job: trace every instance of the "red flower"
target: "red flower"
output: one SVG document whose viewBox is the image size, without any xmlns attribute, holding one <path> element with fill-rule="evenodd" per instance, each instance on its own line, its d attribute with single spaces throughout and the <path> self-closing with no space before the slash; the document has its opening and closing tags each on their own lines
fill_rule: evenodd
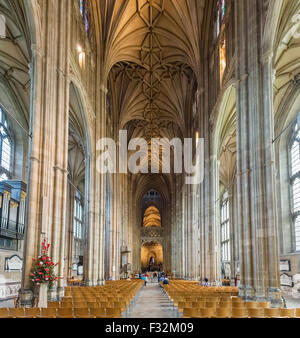
<svg viewBox="0 0 300 338">
<path fill-rule="evenodd" d="M 50 270 L 47 268 L 44 270 L 47 272 Z"/>
<path fill-rule="evenodd" d="M 46 258 L 44 257 L 42 257 L 42 260 L 46 260 Z"/>
</svg>

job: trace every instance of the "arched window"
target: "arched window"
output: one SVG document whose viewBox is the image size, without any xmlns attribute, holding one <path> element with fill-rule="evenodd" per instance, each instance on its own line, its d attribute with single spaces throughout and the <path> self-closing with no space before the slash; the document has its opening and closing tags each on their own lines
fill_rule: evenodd
<svg viewBox="0 0 300 338">
<path fill-rule="evenodd" d="M 86 33 L 88 34 L 89 30 L 89 26 L 88 9 L 88 0 L 79 0 L 80 12 L 84 20 Z"/>
<path fill-rule="evenodd" d="M 11 178 L 12 160 L 12 141 L 11 134 L 6 118 L 5 114 L 2 108 L 0 106 L 0 181 L 6 180 L 10 178 Z"/>
<path fill-rule="evenodd" d="M 230 213 L 229 204 L 228 193 L 226 190 L 225 192 L 222 199 L 221 210 L 221 258 L 222 262 L 226 262 L 230 261 Z"/>
<path fill-rule="evenodd" d="M 297 121 L 291 139 L 289 150 L 290 166 L 290 174 L 291 196 L 291 209 L 294 233 L 295 251 L 300 251 L 300 125 Z"/>
<path fill-rule="evenodd" d="M 83 238 L 83 208 L 82 197 L 79 191 L 76 191 L 75 195 L 74 206 L 74 238 L 82 240 Z"/>
<path fill-rule="evenodd" d="M 217 14 L 216 29 L 217 37 L 219 36 L 223 22 L 226 11 L 226 0 L 218 0 L 217 5 Z"/>
</svg>

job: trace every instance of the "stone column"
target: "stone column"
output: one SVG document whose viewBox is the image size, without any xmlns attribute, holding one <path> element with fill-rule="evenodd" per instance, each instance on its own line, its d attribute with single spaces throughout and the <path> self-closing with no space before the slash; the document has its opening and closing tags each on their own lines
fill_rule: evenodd
<svg viewBox="0 0 300 338">
<path fill-rule="evenodd" d="M 278 236 L 277 231 L 276 199 L 275 189 L 274 150 L 272 142 L 274 129 L 273 122 L 274 115 L 273 111 L 272 74 L 271 55 L 261 55 L 262 47 L 261 37 L 264 29 L 263 11 L 263 3 L 258 0 L 237 0 L 236 5 L 236 45 L 237 59 L 236 63 L 237 87 L 237 164 L 238 186 L 238 224 L 241 230 L 240 241 L 241 278 L 240 295 L 247 300 L 271 300 L 274 305 L 280 305 L 279 278 L 279 255 L 277 241 Z"/>
<path fill-rule="evenodd" d="M 43 28 L 43 46 L 32 46 L 31 75 L 31 82 L 30 131 L 32 138 L 29 147 L 29 160 L 28 203 L 24 255 L 24 266 L 22 276 L 21 298 L 24 305 L 31 286 L 29 275 L 32 265 L 32 259 L 40 254 L 41 240 L 44 235 L 52 243 L 51 252 L 53 259 L 61 262 L 57 270 L 62 276 L 64 268 L 65 212 L 66 208 L 67 188 L 68 125 L 69 85 L 68 79 L 69 63 L 68 55 L 70 39 L 70 0 L 58 3 L 50 1 L 41 7 L 41 13 Z M 64 280 L 60 280 L 57 288 L 63 288 Z M 56 292 L 54 288 L 52 298 L 56 298 Z"/>
<path fill-rule="evenodd" d="M 273 59 L 273 53 L 268 51 L 262 58 L 263 88 L 264 89 L 263 100 L 264 119 L 263 123 L 264 129 L 264 164 L 265 190 L 266 235 L 267 240 L 266 245 L 268 254 L 267 265 L 268 263 L 267 288 L 267 292 L 268 298 L 275 304 L 281 303 L 280 284 L 279 254 L 278 223 L 278 218 L 276 206 L 277 203 L 276 186 L 275 150 L 273 141 L 274 137 L 274 122 L 273 91 L 273 69 L 272 65 Z"/>
</svg>

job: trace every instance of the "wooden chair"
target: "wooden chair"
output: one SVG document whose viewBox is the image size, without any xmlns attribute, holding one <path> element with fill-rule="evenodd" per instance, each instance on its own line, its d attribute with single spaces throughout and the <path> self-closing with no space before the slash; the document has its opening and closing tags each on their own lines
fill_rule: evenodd
<svg viewBox="0 0 300 338">
<path fill-rule="evenodd" d="M 269 308 L 270 308 L 271 304 L 270 302 L 258 302 L 257 304 L 259 308 L 264 308 L 262 309 Z"/>
<path fill-rule="evenodd" d="M 73 309 L 71 308 L 58 308 L 57 311 L 56 318 L 73 318 Z"/>
<path fill-rule="evenodd" d="M 114 307 L 114 302 L 106 302 L 104 306 L 103 302 L 101 305 L 103 305 L 100 307 L 103 307 L 107 309 L 108 308 L 113 309 Z"/>
<path fill-rule="evenodd" d="M 178 306 L 178 311 L 182 312 L 184 308 L 192 308 L 191 304 L 193 303 L 184 302 L 186 301 L 181 301 L 180 303 L 179 301 L 177 308 Z"/>
<path fill-rule="evenodd" d="M 233 302 L 232 304 L 232 308 L 245 308 L 245 307 L 244 303 L 238 302 Z"/>
<path fill-rule="evenodd" d="M 102 308 L 106 308 L 106 304 L 110 303 L 106 301 L 102 301 L 98 303 L 98 307 Z"/>
<path fill-rule="evenodd" d="M 85 297 L 83 296 L 78 296 L 74 297 L 73 295 L 72 300 L 76 302 L 83 301 L 85 301 Z"/>
<path fill-rule="evenodd" d="M 121 313 L 121 309 L 117 308 L 106 308 L 106 318 L 120 318 L 122 317 Z"/>
<path fill-rule="evenodd" d="M 60 304 L 60 302 L 58 301 L 51 301 L 49 302 L 48 303 L 48 308 L 59 308 Z"/>
<path fill-rule="evenodd" d="M 242 308 L 232 308 L 232 313 L 231 318 L 248 318 L 248 316 L 247 309 L 240 307 Z"/>
<path fill-rule="evenodd" d="M 200 308 L 199 311 L 199 317 L 202 318 L 212 318 L 216 315 L 215 314 L 216 309 L 212 307 L 210 308 Z"/>
<path fill-rule="evenodd" d="M 28 318 L 39 318 L 40 316 L 40 308 L 25 308 L 25 316 Z"/>
<path fill-rule="evenodd" d="M 61 302 L 59 307 L 62 308 L 72 308 L 73 307 L 73 303 L 71 302 Z"/>
<path fill-rule="evenodd" d="M 92 308 L 97 308 L 101 307 L 100 304 L 101 303 L 93 302 L 87 302 L 87 307 L 91 309 Z"/>
<path fill-rule="evenodd" d="M 222 308 L 221 307 L 216 309 L 216 316 L 214 317 L 219 318 L 230 318 L 231 316 L 231 311 L 230 307 Z"/>
<path fill-rule="evenodd" d="M 231 306 L 231 302 L 228 302 L 220 301 L 219 306 L 219 308 L 229 308 L 230 310 Z"/>
<path fill-rule="evenodd" d="M 242 298 L 236 297 L 232 297 L 232 302 L 235 303 L 244 303 L 244 300 Z"/>
<path fill-rule="evenodd" d="M 72 307 L 75 308 L 79 308 L 77 309 L 82 308 L 88 308 L 88 306 L 86 302 L 74 302 Z"/>
<path fill-rule="evenodd" d="M 8 308 L 0 308 L 0 318 L 8 318 L 9 316 L 9 312 Z"/>
<path fill-rule="evenodd" d="M 184 308 L 183 311 L 183 318 L 198 318 L 199 316 L 198 309 L 196 308 Z"/>
<path fill-rule="evenodd" d="M 249 301 L 250 302 L 246 302 L 245 305 L 247 309 L 256 309 L 258 308 L 258 304 L 257 302 Z"/>
<path fill-rule="evenodd" d="M 291 309 L 281 308 L 280 311 L 280 317 L 283 318 L 294 318 L 295 316 L 295 309 Z"/>
<path fill-rule="evenodd" d="M 264 309 L 262 308 L 249 308 L 248 311 L 248 317 L 251 318 L 264 318 Z"/>
<path fill-rule="evenodd" d="M 217 302 L 212 302 L 210 301 L 205 303 L 205 308 L 215 308 L 213 309 L 217 308 L 217 304 L 218 306 Z"/>
<path fill-rule="evenodd" d="M 74 308 L 74 318 L 92 318 L 94 317 L 90 315 L 89 308 Z"/>
<path fill-rule="evenodd" d="M 89 309 L 90 313 L 90 316 L 93 318 L 106 318 L 106 312 L 104 308 L 91 308 Z"/>
<path fill-rule="evenodd" d="M 121 312 L 125 312 L 127 308 L 126 305 L 126 303 L 125 302 L 117 301 L 119 302 L 114 302 L 113 304 L 115 309 L 116 308 L 120 308 L 121 310 Z"/>
<path fill-rule="evenodd" d="M 40 318 L 56 318 L 56 313 L 57 309 L 55 308 L 41 308 L 40 311 Z"/>
<path fill-rule="evenodd" d="M 9 318 L 25 318 L 25 312 L 24 308 L 9 308 Z"/>
<path fill-rule="evenodd" d="M 208 301 L 208 302 L 212 302 L 219 303 L 220 299 L 217 297 L 210 297 Z"/>
<path fill-rule="evenodd" d="M 280 317 L 280 313 L 279 308 L 264 308 L 264 314 L 265 318 L 276 318 Z"/>
</svg>

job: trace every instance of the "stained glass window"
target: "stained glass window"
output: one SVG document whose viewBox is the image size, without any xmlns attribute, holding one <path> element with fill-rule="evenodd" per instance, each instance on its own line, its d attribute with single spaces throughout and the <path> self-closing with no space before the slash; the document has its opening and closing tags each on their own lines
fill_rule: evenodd
<svg viewBox="0 0 300 338">
<path fill-rule="evenodd" d="M 292 217 L 294 230 L 295 246 L 295 251 L 300 251 L 300 124 L 296 123 L 291 139 L 289 151 L 290 163 L 290 175 L 291 193 L 292 199 L 291 204 L 292 208 Z"/>
<path fill-rule="evenodd" d="M 221 28 L 224 18 L 226 11 L 226 0 L 218 0 L 217 7 L 217 36 L 219 36 Z"/>
<path fill-rule="evenodd" d="M 83 239 L 83 207 L 82 198 L 81 194 L 77 191 L 76 191 L 74 203 L 74 237 L 78 239 Z"/>
<path fill-rule="evenodd" d="M 228 193 L 226 190 L 225 192 L 222 199 L 221 210 L 221 256 L 222 262 L 226 262 L 230 261 L 230 216 L 229 211 L 230 213 L 229 204 Z"/>
<path fill-rule="evenodd" d="M 3 111 L 0 106 L 0 181 L 6 180 L 10 178 L 11 170 L 12 145 L 11 136 L 10 132 L 4 111 Z"/>
<path fill-rule="evenodd" d="M 89 22 L 88 5 L 88 1 L 86 0 L 79 0 L 79 2 L 80 12 L 84 20 L 85 28 L 87 35 L 89 31 Z"/>
<path fill-rule="evenodd" d="M 226 40 L 225 40 L 220 43 L 219 51 L 220 63 L 220 81 L 222 85 L 223 77 L 226 67 Z"/>
</svg>

